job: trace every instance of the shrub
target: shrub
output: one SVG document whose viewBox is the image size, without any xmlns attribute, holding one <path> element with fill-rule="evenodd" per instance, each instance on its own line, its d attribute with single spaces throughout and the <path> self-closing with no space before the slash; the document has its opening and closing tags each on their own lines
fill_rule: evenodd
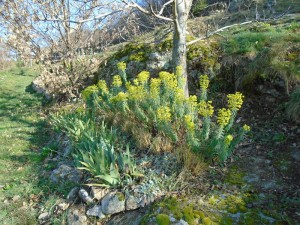
<svg viewBox="0 0 300 225">
<path fill-rule="evenodd" d="M 109 90 L 104 80 L 100 80 L 98 84 L 99 89 L 97 95 L 95 92 L 91 93 L 86 102 L 88 107 L 92 112 L 95 117 L 103 119 L 113 126 L 117 126 L 124 132 L 133 138 L 139 147 L 146 149 L 167 150 L 176 150 L 178 147 L 192 150 L 196 154 L 203 155 L 209 160 L 213 159 L 222 163 L 231 154 L 236 144 L 239 143 L 246 133 L 250 128 L 246 125 L 242 128 L 237 133 L 233 133 L 232 127 L 238 110 L 242 107 L 243 96 L 240 92 L 228 96 L 228 109 L 223 108 L 218 111 L 217 120 L 213 117 L 214 109 L 211 101 L 207 101 L 207 90 L 209 83 L 208 75 L 204 75 L 200 77 L 201 95 L 199 101 L 196 95 L 185 97 L 183 90 L 184 81 L 181 75 L 181 67 L 177 67 L 176 74 L 163 71 L 159 73 L 159 78 L 150 78 L 149 72 L 145 71 L 141 72 L 133 81 L 126 81 L 123 77 L 122 84 L 113 82 Z M 122 74 L 126 77 L 125 69 Z M 157 141 L 166 142 L 157 144 Z M 116 76 L 113 80 L 119 80 Z"/>
</svg>

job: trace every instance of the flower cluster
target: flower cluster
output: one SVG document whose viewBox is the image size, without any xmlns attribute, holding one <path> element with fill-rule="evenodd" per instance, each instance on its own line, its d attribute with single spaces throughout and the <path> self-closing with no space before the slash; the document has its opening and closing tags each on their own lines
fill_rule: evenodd
<svg viewBox="0 0 300 225">
<path fill-rule="evenodd" d="M 117 67 L 119 70 L 124 72 L 126 69 L 126 63 L 124 62 L 119 62 L 117 65 Z"/>
<path fill-rule="evenodd" d="M 200 101 L 198 105 L 199 109 L 198 112 L 201 116 L 205 117 L 209 117 L 213 115 L 214 109 L 212 105 L 212 101 L 208 101 L 206 102 L 202 100 L 203 101 Z"/>
<path fill-rule="evenodd" d="M 184 118 L 187 129 L 189 132 L 193 132 L 195 127 L 195 124 L 194 123 L 191 115 L 185 115 L 185 116 Z"/>
<path fill-rule="evenodd" d="M 93 85 L 89 86 L 82 91 L 82 98 L 86 100 L 87 99 L 88 99 L 91 94 L 99 92 L 98 91 L 98 87 L 96 85 Z"/>
<path fill-rule="evenodd" d="M 106 94 L 110 91 L 109 90 L 108 88 L 105 80 L 99 80 L 98 84 L 97 85 L 98 87 L 102 93 L 102 94 Z"/>
<path fill-rule="evenodd" d="M 198 104 L 197 101 L 197 96 L 195 95 L 190 95 L 188 99 L 187 99 L 189 104 L 192 109 L 196 108 L 197 104 Z"/>
<path fill-rule="evenodd" d="M 126 85 L 127 90 L 128 94 L 128 97 L 129 99 L 139 101 L 143 99 L 145 95 L 145 90 L 143 86 L 133 85 L 129 82 Z"/>
<path fill-rule="evenodd" d="M 182 88 L 176 88 L 175 91 L 175 96 L 176 102 L 180 104 L 181 103 L 184 101 L 185 97 L 184 92 Z"/>
<path fill-rule="evenodd" d="M 229 145 L 233 139 L 233 136 L 229 134 L 229 135 L 226 136 L 224 140 L 227 145 Z"/>
<path fill-rule="evenodd" d="M 222 127 L 226 126 L 228 123 L 230 119 L 231 115 L 231 111 L 228 109 L 223 108 L 218 110 L 217 123 Z"/>
<path fill-rule="evenodd" d="M 156 98 L 159 96 L 160 92 L 160 90 L 161 80 L 157 78 L 152 78 L 150 82 L 150 93 L 151 97 L 155 99 Z"/>
<path fill-rule="evenodd" d="M 229 94 L 227 95 L 228 101 L 228 105 L 229 109 L 235 111 L 239 110 L 242 106 L 243 100 L 244 97 L 242 93 L 238 92 L 234 93 L 236 94 Z"/>
<path fill-rule="evenodd" d="M 127 100 L 128 98 L 128 94 L 123 92 L 119 92 L 116 96 L 112 97 L 111 100 L 113 102 L 123 102 Z"/>
<path fill-rule="evenodd" d="M 147 71 L 143 71 L 139 73 L 137 77 L 137 80 L 142 84 L 148 83 L 147 82 L 150 76 L 150 73 Z"/>
<path fill-rule="evenodd" d="M 251 128 L 250 129 L 250 125 L 249 127 L 246 123 L 243 127 L 243 130 L 247 132 L 249 132 Z"/>
<path fill-rule="evenodd" d="M 112 86 L 113 85 L 115 87 L 121 87 L 122 85 L 122 81 L 120 76 L 119 75 L 115 75 L 113 78 Z"/>
<path fill-rule="evenodd" d="M 178 84 L 176 76 L 172 73 L 167 72 L 163 71 L 159 73 L 159 76 L 160 78 L 168 89 L 173 90 L 177 88 L 178 86 Z"/>
<path fill-rule="evenodd" d="M 200 77 L 200 81 L 199 81 L 201 89 L 203 90 L 207 90 L 207 89 L 209 85 L 209 79 L 207 75 L 201 75 Z"/>
<path fill-rule="evenodd" d="M 162 106 L 158 108 L 157 111 L 157 117 L 158 121 L 163 122 L 171 122 L 172 118 L 170 117 L 172 117 L 170 108 L 167 106 Z"/>
</svg>

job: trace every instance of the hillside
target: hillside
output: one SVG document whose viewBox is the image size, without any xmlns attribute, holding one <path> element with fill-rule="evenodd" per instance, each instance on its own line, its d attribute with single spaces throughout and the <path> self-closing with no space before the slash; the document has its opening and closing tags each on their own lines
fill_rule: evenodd
<svg viewBox="0 0 300 225">
<path fill-rule="evenodd" d="M 247 10 L 224 13 L 221 9 L 193 12 L 201 16 L 188 20 L 189 29 L 186 42 L 197 41 L 187 47 L 189 97 L 183 94 L 182 67 L 171 68 L 172 35 L 166 35 L 164 26 L 120 44 L 109 47 L 99 55 L 78 58 L 74 66 L 77 75 L 90 66 L 91 72 L 70 89 L 70 81 L 63 76 L 63 64 L 52 64 L 53 71 L 47 73 L 37 68 L 28 68 L 18 65 L 8 70 L 0 72 L 0 131 L 0 144 L 3 148 L 0 152 L 0 224 L 45 224 L 168 225 L 217 225 L 300 224 L 300 50 L 300 25 L 299 2 L 291 2 L 295 4 L 290 12 L 269 20 L 242 24 L 254 11 Z M 278 0 L 276 11 L 284 12 L 290 2 Z M 46 92 L 48 100 L 33 91 L 33 87 Z M 226 26 L 231 26 L 210 36 L 209 33 Z M 55 68 L 62 73 L 55 77 Z"/>
</svg>

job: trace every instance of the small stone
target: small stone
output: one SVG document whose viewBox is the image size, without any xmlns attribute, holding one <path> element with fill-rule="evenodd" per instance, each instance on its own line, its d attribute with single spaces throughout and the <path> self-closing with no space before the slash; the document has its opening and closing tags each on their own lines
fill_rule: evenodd
<svg viewBox="0 0 300 225">
<path fill-rule="evenodd" d="M 170 218 L 170 222 L 174 223 L 175 221 L 176 223 L 176 219 L 172 216 L 168 217 Z"/>
<path fill-rule="evenodd" d="M 181 219 L 179 219 L 181 220 L 174 225 L 189 225 L 185 220 Z"/>
<path fill-rule="evenodd" d="M 115 214 L 120 212 L 125 211 L 125 197 L 123 193 L 119 192 L 110 192 L 103 198 L 101 202 L 102 208 L 102 212 L 105 214 Z"/>
<path fill-rule="evenodd" d="M 58 203 L 58 208 L 63 211 L 66 211 L 64 210 L 68 209 L 69 205 L 68 203 L 60 203 L 59 205 Z"/>
<path fill-rule="evenodd" d="M 72 210 L 74 211 L 70 211 L 67 218 L 68 223 L 66 224 L 71 225 L 87 225 L 87 218 L 86 216 L 81 214 L 78 210 Z"/>
<path fill-rule="evenodd" d="M 57 169 L 53 170 L 50 176 L 50 180 L 51 178 L 52 182 L 57 183 L 66 181 L 70 181 L 75 183 L 79 183 L 81 179 L 82 175 L 78 170 L 68 165 L 62 164 Z"/>
<path fill-rule="evenodd" d="M 92 198 L 93 198 L 99 201 L 102 200 L 102 199 L 105 195 L 109 193 L 109 190 L 107 189 L 92 187 L 91 190 L 91 194 Z"/>
<path fill-rule="evenodd" d="M 86 203 L 90 203 L 94 201 L 93 200 L 89 195 L 88 192 L 84 189 L 80 189 L 78 193 L 80 198 Z"/>
<path fill-rule="evenodd" d="M 133 210 L 139 208 L 139 201 L 138 197 L 132 195 L 126 194 L 126 199 L 125 203 L 126 207 L 126 210 Z"/>
<path fill-rule="evenodd" d="M 0 185 L 0 189 L 3 189 L 5 186 L 6 185 Z"/>
<path fill-rule="evenodd" d="M 74 187 L 74 189 L 73 187 L 67 196 L 68 203 L 69 202 L 74 202 L 78 196 L 79 189 L 78 187 Z"/>
<path fill-rule="evenodd" d="M 95 205 L 95 206 L 89 209 L 86 213 L 86 215 L 90 216 L 94 216 L 99 218 L 101 219 L 105 218 L 105 216 L 102 212 L 102 208 L 101 205 Z"/>
<path fill-rule="evenodd" d="M 47 212 L 43 212 L 45 213 L 40 214 L 38 218 L 38 219 L 44 221 L 42 220 L 47 220 L 49 217 L 49 213 Z"/>
<path fill-rule="evenodd" d="M 19 200 L 20 198 L 20 196 L 18 195 L 14 196 L 13 195 L 12 201 L 15 202 Z"/>
</svg>

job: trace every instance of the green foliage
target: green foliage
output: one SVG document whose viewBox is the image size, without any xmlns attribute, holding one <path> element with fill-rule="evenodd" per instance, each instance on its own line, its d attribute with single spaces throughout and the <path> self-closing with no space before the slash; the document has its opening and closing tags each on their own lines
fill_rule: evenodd
<svg viewBox="0 0 300 225">
<path fill-rule="evenodd" d="M 127 59 L 134 61 L 145 62 L 148 58 L 148 53 L 152 52 L 151 51 L 151 46 L 150 46 L 146 44 L 138 44 L 130 43 L 126 45 L 123 48 L 113 55 L 113 58 L 116 60 L 120 60 L 125 57 L 130 57 Z"/>
<path fill-rule="evenodd" d="M 215 74 L 219 71 L 221 66 L 219 62 L 219 58 L 220 52 L 219 45 L 217 42 L 213 41 L 200 41 L 188 46 L 187 53 L 187 58 L 192 66 L 203 73 Z"/>
<path fill-rule="evenodd" d="M 129 146 L 126 147 L 126 151 L 122 153 L 123 145 L 122 141 L 118 136 L 116 129 L 108 129 L 103 122 L 99 124 L 96 120 L 90 119 L 90 116 L 78 113 L 72 113 L 70 114 L 61 114 L 52 117 L 52 124 L 58 129 L 66 133 L 71 139 L 75 149 L 73 153 L 73 157 L 79 169 L 87 171 L 92 175 L 93 185 L 114 187 L 122 185 L 126 183 L 133 182 L 134 179 L 143 175 L 138 172 L 135 162 L 129 150 Z M 115 151 L 116 147 L 120 151 Z"/>
<path fill-rule="evenodd" d="M 192 13 L 192 14 L 196 16 L 201 14 L 202 10 L 206 8 L 208 5 L 207 0 L 196 0 L 196 2 L 195 0 L 191 9 Z"/>
<path fill-rule="evenodd" d="M 289 30 L 293 32 L 299 32 L 300 30 L 300 23 L 295 21 L 294 21 L 292 22 L 291 22 L 289 26 L 288 25 L 287 30 Z"/>
<path fill-rule="evenodd" d="M 228 61 L 235 67 L 235 77 L 234 78 L 236 87 L 246 86 L 252 85 L 257 78 L 273 80 L 277 77 L 283 79 L 286 83 L 286 88 L 288 88 L 289 83 L 294 83 L 300 81 L 300 61 L 299 56 L 300 39 L 299 32 L 294 32 L 294 28 L 298 26 L 293 24 L 293 30 L 290 26 L 283 28 L 278 28 L 275 30 L 270 24 L 258 23 L 247 28 L 254 31 L 240 29 L 236 30 L 228 40 L 221 43 L 225 55 L 224 59 L 228 65 Z"/>
<path fill-rule="evenodd" d="M 290 99 L 287 104 L 286 109 L 286 114 L 288 118 L 293 120 L 295 121 L 299 121 L 300 119 L 300 87 L 297 87 L 292 93 L 290 96 Z"/>
<path fill-rule="evenodd" d="M 156 221 L 158 225 L 169 225 L 171 223 L 170 220 L 169 216 L 165 214 L 158 214 L 156 217 Z"/>
<path fill-rule="evenodd" d="M 209 160 L 213 159 L 221 162 L 227 159 L 232 152 L 236 144 L 240 142 L 249 128 L 245 129 L 241 129 L 237 134 L 232 134 L 232 128 L 236 114 L 243 102 L 241 93 L 228 95 L 228 105 L 229 109 L 224 109 L 220 110 L 216 121 L 213 116 L 214 110 L 211 101 L 207 101 L 207 89 L 209 84 L 209 80 L 208 76 L 201 76 L 200 82 L 201 92 L 199 102 L 196 96 L 185 97 L 183 90 L 184 81 L 181 75 L 181 69 L 179 66 L 176 73 L 160 72 L 159 77 L 150 79 L 150 74 L 146 71 L 142 72 L 132 81 L 122 83 L 120 76 L 116 75 L 113 79 L 112 85 L 108 90 L 104 80 L 99 81 L 106 91 L 98 90 L 99 96 L 93 95 L 93 101 L 86 101 L 88 110 L 92 111 L 92 115 L 100 120 L 102 119 L 110 124 L 119 128 L 127 135 L 133 137 L 138 147 L 142 149 L 149 148 L 158 151 L 163 151 L 172 149 L 176 149 L 179 144 L 181 148 L 191 149 L 196 154 L 204 155 Z M 157 145 L 157 140 L 161 141 Z M 181 156 L 187 160 L 187 157 Z"/>
</svg>

